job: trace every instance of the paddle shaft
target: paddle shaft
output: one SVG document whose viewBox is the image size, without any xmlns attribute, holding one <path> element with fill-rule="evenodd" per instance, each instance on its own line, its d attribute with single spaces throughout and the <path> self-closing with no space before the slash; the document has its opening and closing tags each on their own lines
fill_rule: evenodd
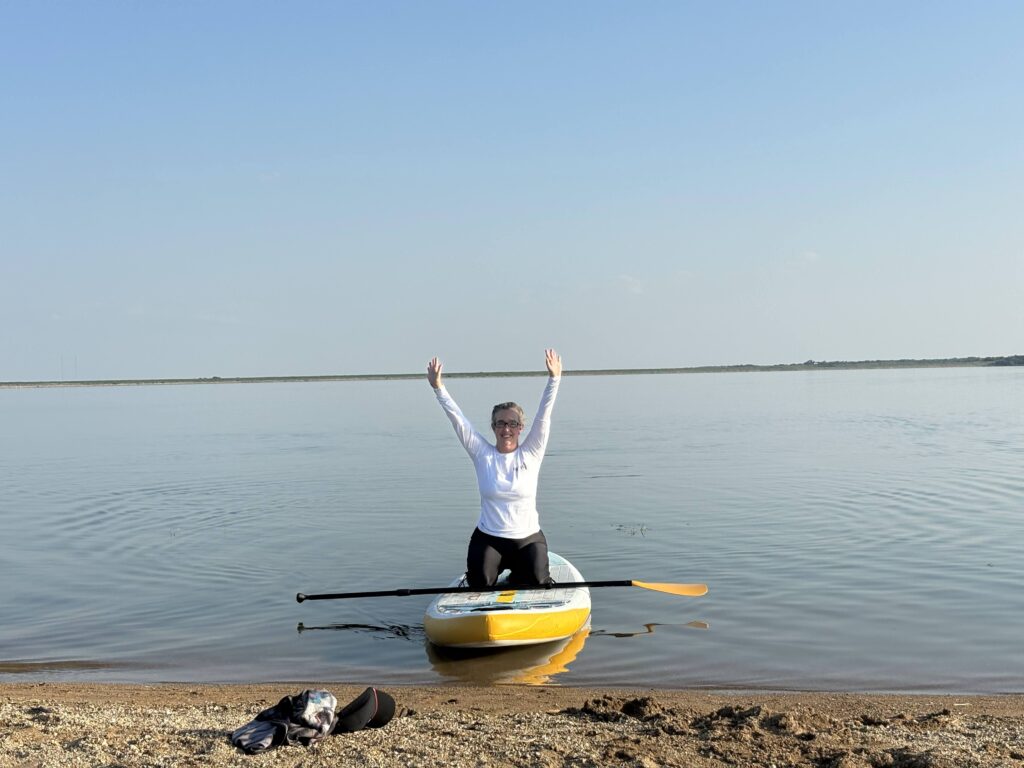
<svg viewBox="0 0 1024 768">
<path fill-rule="evenodd" d="M 612 580 L 610 581 L 593 581 L 558 583 L 545 585 L 519 585 L 505 584 L 483 587 L 472 587 L 466 586 L 431 588 L 410 588 L 390 590 L 341 593 L 332 593 L 307 595 L 302 593 L 296 595 L 297 602 L 303 602 L 307 600 L 324 600 L 396 596 L 432 595 L 454 593 L 475 593 L 556 589 L 563 588 L 639 587 L 661 591 L 668 591 L 675 594 L 697 596 L 706 592 L 706 587 L 702 585 L 649 584 L 632 580 Z"/>
<path fill-rule="evenodd" d="M 340 599 L 393 596 L 432 595 L 454 593 L 475 593 L 554 589 L 559 588 L 569 588 L 615 586 L 632 586 L 632 581 L 605 581 L 603 582 L 574 582 L 566 584 L 532 585 L 514 585 L 508 584 L 480 587 L 462 586 L 458 587 L 422 588 L 407 588 L 392 590 L 342 593 L 333 593 L 306 595 L 302 593 L 296 595 L 296 601 Z"/>
</svg>

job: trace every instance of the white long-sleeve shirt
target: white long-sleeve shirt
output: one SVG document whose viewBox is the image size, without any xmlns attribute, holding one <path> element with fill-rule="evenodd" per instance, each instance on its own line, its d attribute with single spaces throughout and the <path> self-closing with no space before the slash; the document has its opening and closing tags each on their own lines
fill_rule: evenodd
<svg viewBox="0 0 1024 768">
<path fill-rule="evenodd" d="M 452 423 L 458 437 L 474 464 L 477 476 L 481 502 L 480 516 L 477 527 L 485 533 L 502 538 L 519 539 L 532 535 L 540 530 L 536 499 L 540 468 L 546 450 L 550 429 L 550 417 L 560 382 L 560 377 L 549 377 L 535 418 L 527 436 L 512 453 L 503 454 L 475 429 L 443 385 L 435 390 L 438 401 Z"/>
</svg>

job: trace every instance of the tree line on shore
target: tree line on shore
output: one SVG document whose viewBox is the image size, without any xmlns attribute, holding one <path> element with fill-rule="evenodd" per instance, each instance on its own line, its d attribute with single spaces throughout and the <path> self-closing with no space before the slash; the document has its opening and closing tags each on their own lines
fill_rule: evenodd
<svg viewBox="0 0 1024 768">
<path fill-rule="evenodd" d="M 808 360 L 802 363 L 764 365 L 754 364 L 667 368 L 566 370 L 564 375 L 624 375 L 778 371 L 833 369 L 838 370 L 909 368 L 1010 366 L 1024 366 L 1024 354 L 1011 356 L 883 360 L 859 361 L 824 361 Z M 217 376 L 190 378 L 78 380 L 20 381 L 0 382 L 0 387 L 121 386 L 227 383 L 264 383 L 332 381 L 400 380 L 421 378 L 423 373 L 409 374 L 337 374 L 293 376 L 224 377 Z M 517 377 L 548 375 L 542 371 L 481 372 L 445 372 L 449 378 Z"/>
</svg>

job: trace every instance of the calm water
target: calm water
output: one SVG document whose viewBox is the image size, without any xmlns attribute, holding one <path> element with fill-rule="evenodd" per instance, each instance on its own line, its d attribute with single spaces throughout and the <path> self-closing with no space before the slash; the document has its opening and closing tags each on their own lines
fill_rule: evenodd
<svg viewBox="0 0 1024 768">
<path fill-rule="evenodd" d="M 0 390 L 0 679 L 179 680 L 340 680 L 371 683 L 548 682 L 575 685 L 984 692 L 1024 692 L 1024 369 L 957 369 L 595 377 L 565 378 L 541 483 L 540 514 L 552 548 L 570 558 L 588 578 L 709 583 L 709 595 L 693 600 L 634 589 L 594 590 L 593 634 L 567 645 L 465 658 L 441 657 L 423 641 L 422 616 L 428 597 L 296 604 L 294 593 L 444 585 L 460 570 L 477 503 L 473 471 L 425 381 Z M 451 392 L 480 425 L 496 400 L 518 399 L 532 416 L 544 379 L 450 380 Z"/>
</svg>

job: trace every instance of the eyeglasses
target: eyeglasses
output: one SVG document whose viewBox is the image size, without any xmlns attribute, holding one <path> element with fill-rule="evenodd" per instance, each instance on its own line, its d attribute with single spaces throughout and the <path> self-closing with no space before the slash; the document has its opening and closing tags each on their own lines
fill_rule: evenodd
<svg viewBox="0 0 1024 768">
<path fill-rule="evenodd" d="M 501 420 L 497 420 L 492 423 L 493 427 L 498 429 L 507 427 L 513 429 L 517 429 L 523 426 L 523 424 L 517 420 L 509 421 Z"/>
</svg>

